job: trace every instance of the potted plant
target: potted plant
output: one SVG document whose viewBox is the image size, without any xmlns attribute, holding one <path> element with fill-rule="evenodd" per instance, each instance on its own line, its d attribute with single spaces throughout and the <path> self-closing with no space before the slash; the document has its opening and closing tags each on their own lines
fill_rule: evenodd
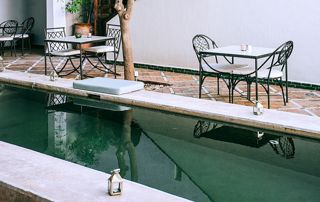
<svg viewBox="0 0 320 202">
<path fill-rule="evenodd" d="M 92 25 L 90 24 L 91 20 L 92 2 L 92 0 L 70 0 L 66 5 L 66 11 L 72 14 L 78 14 L 81 22 L 77 23 L 74 24 L 74 32 L 75 34 L 79 33 L 83 35 L 87 35 L 90 32 L 92 32 Z"/>
</svg>

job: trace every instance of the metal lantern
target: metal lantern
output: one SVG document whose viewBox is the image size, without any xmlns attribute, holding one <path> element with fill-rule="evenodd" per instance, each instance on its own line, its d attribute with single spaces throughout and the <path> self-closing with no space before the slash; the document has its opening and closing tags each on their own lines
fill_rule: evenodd
<svg viewBox="0 0 320 202">
<path fill-rule="evenodd" d="M 139 72 L 137 71 L 135 71 L 134 74 L 135 81 L 137 81 L 138 80 Z"/>
<path fill-rule="evenodd" d="M 5 70 L 3 60 L 3 59 L 0 55 L 0 63 L 1 61 L 0 68 L 0 72 L 4 71 Z"/>
<path fill-rule="evenodd" d="M 255 101 L 253 108 L 253 114 L 256 115 L 262 115 L 264 110 L 264 108 L 262 104 L 257 101 Z"/>
<path fill-rule="evenodd" d="M 50 76 L 50 81 L 55 81 L 56 80 L 58 76 L 55 71 L 52 71 L 49 76 Z"/>
<path fill-rule="evenodd" d="M 120 169 L 116 169 L 112 171 L 111 175 L 108 180 L 108 191 L 109 195 L 113 196 L 117 195 L 121 195 L 122 194 L 123 186 L 123 179 L 120 174 Z"/>
</svg>

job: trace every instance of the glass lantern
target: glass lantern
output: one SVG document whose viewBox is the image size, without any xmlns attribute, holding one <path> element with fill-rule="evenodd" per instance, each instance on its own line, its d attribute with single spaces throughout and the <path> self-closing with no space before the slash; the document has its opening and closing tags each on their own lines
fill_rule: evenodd
<svg viewBox="0 0 320 202">
<path fill-rule="evenodd" d="M 49 76 L 50 76 L 49 80 L 50 78 L 50 81 L 54 81 L 57 80 L 58 76 L 55 71 L 52 71 Z"/>
<path fill-rule="evenodd" d="M 257 101 L 255 101 L 253 108 L 253 114 L 256 115 L 262 115 L 264 110 L 263 105 Z"/>
<path fill-rule="evenodd" d="M 112 171 L 111 175 L 108 180 L 108 191 L 109 195 L 113 196 L 117 195 L 121 195 L 122 194 L 123 186 L 123 179 L 120 174 L 120 169 L 116 169 Z"/>
<path fill-rule="evenodd" d="M 0 72 L 4 71 L 4 65 L 2 56 L 0 56 Z"/>
</svg>

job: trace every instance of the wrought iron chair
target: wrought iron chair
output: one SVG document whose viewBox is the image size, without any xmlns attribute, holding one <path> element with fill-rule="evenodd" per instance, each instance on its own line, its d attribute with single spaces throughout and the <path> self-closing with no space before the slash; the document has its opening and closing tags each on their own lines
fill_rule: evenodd
<svg viewBox="0 0 320 202">
<path fill-rule="evenodd" d="M 283 82 L 282 78 L 283 78 L 287 70 L 287 62 L 293 50 L 293 41 L 287 41 L 276 49 L 256 70 L 252 67 L 248 67 L 243 69 L 234 71 L 232 80 L 232 92 L 238 83 L 243 80 L 247 82 L 248 86 L 248 98 L 250 98 L 250 86 L 256 79 L 255 74 L 257 70 L 257 75 L 258 83 L 263 87 L 267 94 L 268 104 L 268 108 L 270 108 L 270 81 L 276 84 L 281 88 L 284 105 L 286 105 L 286 97 L 289 95 L 285 95 L 284 90 Z"/>
<path fill-rule="evenodd" d="M 106 32 L 106 36 L 111 38 L 112 36 L 113 40 L 108 40 L 105 45 L 97 46 L 95 46 L 85 49 L 85 57 L 92 66 L 97 69 L 105 73 L 109 73 L 113 74 L 116 79 L 117 74 L 118 75 L 116 71 L 116 62 L 119 54 L 121 43 L 121 34 L 120 25 L 108 24 L 107 25 Z M 115 63 L 113 64 L 114 68 L 113 70 L 109 67 L 106 65 L 107 61 L 107 54 L 112 52 Z M 94 65 L 94 63 L 90 58 L 92 56 L 98 60 Z M 101 66 L 98 65 L 101 64 Z"/>
<path fill-rule="evenodd" d="M 46 45 L 47 51 L 46 49 L 46 54 L 48 55 L 50 63 L 53 69 L 57 74 L 57 75 L 61 77 L 69 75 L 75 72 L 80 73 L 79 71 L 80 65 L 76 66 L 72 60 L 73 59 L 79 59 L 80 51 L 81 50 L 71 49 L 69 48 L 67 43 L 55 42 L 47 42 Z M 49 28 L 45 29 L 45 35 L 47 39 L 51 39 L 62 38 L 66 36 L 64 27 L 58 27 L 56 28 Z M 66 61 L 61 61 L 56 67 L 53 63 L 52 59 L 53 57 L 66 58 Z M 73 68 L 71 69 L 65 69 L 67 65 L 69 62 Z M 61 69 L 58 67 L 62 64 L 61 62 L 65 62 L 64 63 Z M 67 71 L 69 72 L 65 73 L 63 73 Z"/>
<path fill-rule="evenodd" d="M 193 47 L 199 62 L 199 98 L 201 98 L 201 96 L 202 86 L 207 76 L 212 75 L 213 75 L 217 77 L 217 85 L 218 95 L 220 94 L 219 87 L 219 81 L 221 77 L 226 84 L 229 90 L 229 101 L 231 101 L 230 96 L 230 91 L 231 87 L 230 82 L 229 76 L 230 78 L 230 73 L 235 69 L 246 67 L 248 66 L 246 65 L 236 64 L 232 64 L 232 61 L 231 61 L 226 57 L 223 58 L 227 61 L 227 64 L 219 64 L 218 61 L 218 57 L 216 56 L 200 54 L 201 51 L 203 51 L 211 49 L 218 48 L 217 44 L 210 38 L 206 35 L 198 34 L 192 39 Z M 208 60 L 213 58 L 211 57 L 214 57 L 214 61 L 210 61 Z"/>
<path fill-rule="evenodd" d="M 15 35 L 15 40 L 17 41 L 21 40 L 21 51 L 23 56 L 24 54 L 24 46 L 25 40 L 28 40 L 29 52 L 31 49 L 31 41 L 30 34 L 32 29 L 34 25 L 34 19 L 35 18 L 31 17 L 24 20 L 21 25 L 21 33 Z"/>
<path fill-rule="evenodd" d="M 0 24 L 1 29 L 2 27 L 2 32 L 0 38 L 0 47 L 2 55 L 4 54 L 5 44 L 6 42 L 10 42 L 11 50 L 11 57 L 14 49 L 15 57 L 16 55 L 15 43 L 14 39 L 17 31 L 18 23 L 17 21 L 13 20 L 9 20 Z"/>
</svg>

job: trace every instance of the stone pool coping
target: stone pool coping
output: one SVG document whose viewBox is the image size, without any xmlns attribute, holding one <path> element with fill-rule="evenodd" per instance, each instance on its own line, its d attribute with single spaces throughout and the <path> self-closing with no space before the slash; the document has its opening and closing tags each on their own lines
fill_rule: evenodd
<svg viewBox="0 0 320 202">
<path fill-rule="evenodd" d="M 150 201 L 160 202 L 165 201 L 171 202 L 176 201 L 190 201 L 134 182 L 124 180 L 124 191 L 122 195 L 110 197 L 107 193 L 108 184 L 107 180 L 110 175 L 105 173 L 56 158 L 30 150 L 6 143 L 0 141 L 0 201 L 9 199 L 7 198 L 1 198 L 9 191 L 11 199 L 15 198 L 26 199 L 29 201 L 99 201 Z"/>
<path fill-rule="evenodd" d="M 199 99 L 149 91 L 142 90 L 122 95 L 114 95 L 98 93 L 75 89 L 72 86 L 74 80 L 61 78 L 55 81 L 50 81 L 48 76 L 35 74 L 12 71 L 7 70 L 0 73 L 0 82 L 8 84 L 16 85 L 39 90 L 45 90 L 58 93 L 84 97 L 88 97 L 92 96 L 97 97 L 102 100 L 110 101 L 116 103 L 148 108 L 153 109 L 193 116 L 240 125 L 259 128 L 283 133 L 287 133 L 310 138 L 320 139 L 320 118 L 287 112 L 265 109 L 263 116 L 257 116 L 253 115 L 251 107 L 208 100 Z"/>
</svg>

